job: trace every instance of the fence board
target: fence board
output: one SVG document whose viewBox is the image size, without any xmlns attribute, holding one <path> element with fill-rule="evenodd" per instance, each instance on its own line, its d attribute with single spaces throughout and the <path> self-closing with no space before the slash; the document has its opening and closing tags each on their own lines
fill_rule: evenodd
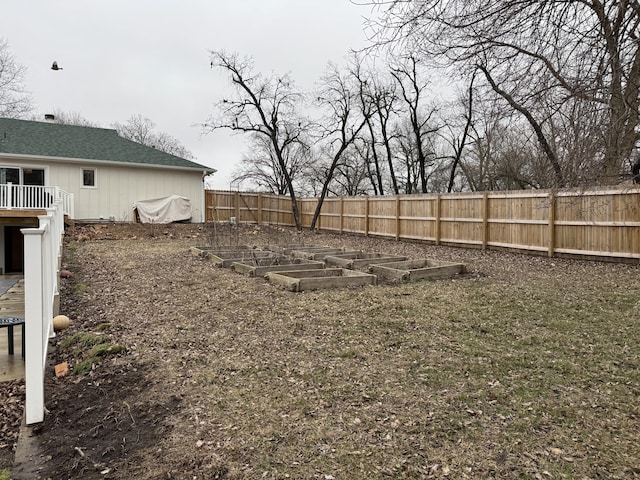
<svg viewBox="0 0 640 480">
<path fill-rule="evenodd" d="M 536 253 L 581 255 L 587 257 L 630 259 L 640 261 L 640 188 L 634 187 L 623 190 L 607 189 L 580 191 L 527 191 L 356 197 L 331 197 L 325 198 L 316 227 L 320 230 L 351 233 L 457 245 L 465 247 L 506 248 Z M 207 221 L 228 221 L 233 215 L 241 222 L 252 222 L 294 226 L 290 197 L 266 194 L 206 191 Z M 303 227 L 310 227 L 318 198 L 303 198 L 297 201 Z"/>
<path fill-rule="evenodd" d="M 343 213 L 342 224 L 343 232 L 366 234 L 366 206 L 367 198 L 359 197 L 345 197 L 343 203 Z"/>
</svg>

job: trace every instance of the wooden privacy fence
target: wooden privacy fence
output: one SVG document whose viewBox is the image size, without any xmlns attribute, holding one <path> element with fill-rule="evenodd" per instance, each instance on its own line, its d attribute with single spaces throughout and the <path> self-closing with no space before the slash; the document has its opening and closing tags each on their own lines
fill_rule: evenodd
<svg viewBox="0 0 640 480">
<path fill-rule="evenodd" d="M 523 191 L 385 196 L 332 197 L 325 199 L 316 227 L 320 230 L 378 236 L 476 248 L 504 248 L 552 255 L 563 254 L 631 261 L 640 261 L 640 188 L 630 187 L 621 190 L 553 191 L 527 190 Z M 289 226 L 295 226 L 289 197 L 262 193 L 240 192 L 206 191 L 206 221 L 230 221 Z M 303 227 L 309 228 L 317 202 L 317 198 L 302 198 L 298 203 Z"/>
</svg>

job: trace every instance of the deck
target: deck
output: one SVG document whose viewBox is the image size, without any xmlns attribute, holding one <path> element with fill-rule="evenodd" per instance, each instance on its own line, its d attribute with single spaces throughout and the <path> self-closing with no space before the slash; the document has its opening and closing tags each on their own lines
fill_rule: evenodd
<svg viewBox="0 0 640 480">
<path fill-rule="evenodd" d="M 56 186 L 40 186 L 8 184 L 0 184 L 0 217 L 11 218 L 37 218 L 38 215 L 46 215 L 46 208 L 52 208 L 55 203 L 59 201 L 62 203 L 63 211 L 64 215 L 71 219 L 74 219 L 74 197 L 72 193 L 68 193 Z"/>
<path fill-rule="evenodd" d="M 5 381 L 24 378 L 25 368 L 24 358 L 22 356 L 22 327 L 14 327 L 14 355 L 8 355 L 8 329 L 4 328 L 0 329 L 0 381 Z M 24 316 L 24 283 L 22 275 L 0 275 L 0 315 L 7 316 Z"/>
</svg>

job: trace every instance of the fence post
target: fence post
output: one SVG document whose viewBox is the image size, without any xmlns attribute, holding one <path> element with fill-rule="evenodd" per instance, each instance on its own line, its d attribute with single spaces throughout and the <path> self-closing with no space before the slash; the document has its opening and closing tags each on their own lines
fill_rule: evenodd
<svg viewBox="0 0 640 480">
<path fill-rule="evenodd" d="M 43 273 L 43 240 L 44 230 L 33 228 L 21 230 L 24 237 L 24 251 L 29 253 L 24 257 L 25 311 L 25 333 L 26 340 L 25 351 L 25 405 L 26 423 L 30 424 L 42 422 L 44 418 L 44 366 L 46 359 L 43 354 L 45 342 L 49 341 L 43 333 Z"/>
<path fill-rule="evenodd" d="M 240 215 L 239 196 L 239 192 L 237 191 L 235 192 L 234 193 L 234 215 L 236 220 L 236 224 L 240 224 Z"/>
<path fill-rule="evenodd" d="M 211 200 L 211 204 L 207 210 L 207 217 L 210 221 L 215 222 L 216 220 L 216 215 L 218 204 L 217 205 L 218 199 L 218 195 L 216 191 L 212 192 Z"/>
<path fill-rule="evenodd" d="M 395 224 L 396 222 L 395 229 L 396 231 L 395 236 L 395 240 L 399 242 L 400 236 L 400 196 L 396 194 L 396 215 Z"/>
<path fill-rule="evenodd" d="M 489 224 L 488 220 L 489 216 L 489 201 L 488 192 L 483 192 L 482 221 L 482 250 L 486 250 L 488 245 L 489 235 Z"/>
<path fill-rule="evenodd" d="M 340 196 L 340 232 L 341 236 L 343 234 L 344 226 L 344 197 Z"/>
<path fill-rule="evenodd" d="M 556 239 L 555 231 L 556 215 L 556 196 L 553 191 L 549 191 L 549 213 L 548 217 L 549 227 L 549 234 L 548 256 L 551 257 L 554 255 Z"/>
<path fill-rule="evenodd" d="M 369 198 L 368 194 L 365 198 L 365 209 L 364 216 L 365 214 L 364 223 L 365 223 L 364 227 L 364 231 L 365 237 L 369 237 L 369 225 L 370 205 Z"/>
<path fill-rule="evenodd" d="M 262 225 L 263 221 L 263 203 L 262 193 L 258 191 L 257 198 L 257 206 L 258 210 L 257 215 L 257 221 L 258 225 Z"/>
<path fill-rule="evenodd" d="M 441 194 L 437 194 L 435 201 L 436 202 L 435 207 L 435 244 L 440 246 L 441 230 Z"/>
<path fill-rule="evenodd" d="M 268 193 L 266 197 L 267 208 L 267 212 L 266 225 L 271 225 L 274 223 L 272 219 L 272 199 L 271 197 Z M 263 197 L 263 217 L 264 215 L 264 203 L 265 199 Z"/>
</svg>

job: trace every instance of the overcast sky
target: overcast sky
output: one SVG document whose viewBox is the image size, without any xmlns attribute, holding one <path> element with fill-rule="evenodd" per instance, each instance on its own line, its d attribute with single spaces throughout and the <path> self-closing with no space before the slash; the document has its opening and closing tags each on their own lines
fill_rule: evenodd
<svg viewBox="0 0 640 480">
<path fill-rule="evenodd" d="M 312 90 L 330 60 L 342 65 L 349 49 L 367 45 L 362 18 L 371 14 L 369 7 L 355 5 L 348 0 L 4 0 L 0 18 L 0 38 L 4 38 L 18 63 L 26 67 L 26 87 L 33 95 L 39 116 L 57 110 L 80 113 L 84 117 L 105 127 L 115 122 L 123 123 L 133 114 L 140 114 L 155 121 L 158 130 L 175 137 L 196 155 L 196 162 L 218 169 L 213 181 L 215 188 L 229 188 L 230 173 L 246 151 L 246 142 L 243 137 L 220 131 L 205 135 L 194 125 L 205 121 L 214 111 L 214 103 L 231 92 L 227 77 L 210 66 L 209 51 L 220 49 L 254 57 L 256 70 L 265 74 L 290 72 L 299 87 L 305 90 Z M 63 70 L 55 72 L 50 68 L 54 59 Z"/>
</svg>

